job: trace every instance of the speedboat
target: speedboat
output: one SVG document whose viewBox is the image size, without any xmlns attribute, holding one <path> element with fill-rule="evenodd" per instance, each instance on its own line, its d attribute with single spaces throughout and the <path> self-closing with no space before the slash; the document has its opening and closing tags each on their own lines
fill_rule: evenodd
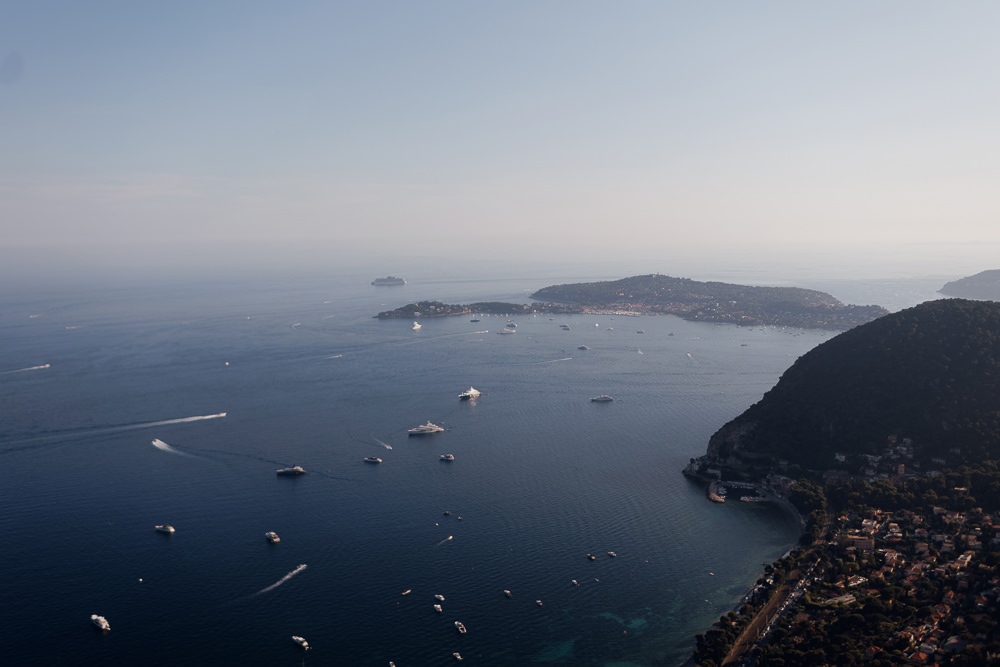
<svg viewBox="0 0 1000 667">
<path fill-rule="evenodd" d="M 466 400 L 478 398 L 481 394 L 481 392 L 473 387 L 470 387 L 468 390 L 458 395 L 461 400 Z"/>
<path fill-rule="evenodd" d="M 93 625 L 97 627 L 103 631 L 110 631 L 110 625 L 105 617 L 95 614 L 91 614 L 91 621 Z"/>
<path fill-rule="evenodd" d="M 306 470 L 300 466 L 295 466 L 276 470 L 276 474 L 280 476 L 295 476 L 305 474 Z"/>
<path fill-rule="evenodd" d="M 463 660 L 463 658 L 459 652 L 453 652 L 453 654 L 452 654 L 455 659 L 459 661 Z"/>
<path fill-rule="evenodd" d="M 443 612 L 442 606 L 439 604 L 434 604 L 433 607 L 434 608 L 436 612 L 441 613 Z"/>
<path fill-rule="evenodd" d="M 505 590 L 503 591 L 506 597 L 509 598 L 511 597 L 511 591 L 507 589 L 503 589 Z"/>
<path fill-rule="evenodd" d="M 454 461 L 456 457 L 452 454 L 448 453 L 449 454 L 444 454 L 440 455 L 440 459 L 443 461 Z"/>
<path fill-rule="evenodd" d="M 377 464 L 382 462 L 382 459 L 378 457 L 365 457 L 363 462 Z"/>
<path fill-rule="evenodd" d="M 308 650 L 311 648 L 308 643 L 303 637 L 297 636 L 291 636 L 292 640 L 301 646 L 304 650 Z"/>
<path fill-rule="evenodd" d="M 421 326 L 417 321 L 414 321 L 411 328 L 413 330 L 418 330 L 422 328 L 422 324 Z"/>
<path fill-rule="evenodd" d="M 155 530 L 159 532 L 170 534 L 175 532 L 175 528 L 169 524 L 165 524 L 163 525 L 159 525 L 155 526 Z"/>
<path fill-rule="evenodd" d="M 578 581 L 575 579 L 571 580 L 571 581 L 574 586 L 578 586 L 580 585 Z"/>
<path fill-rule="evenodd" d="M 442 432 L 446 429 L 429 421 L 427 423 L 410 429 L 408 431 L 409 435 L 413 436 L 416 435 L 423 435 Z"/>
<path fill-rule="evenodd" d="M 536 600 L 536 604 L 541 607 L 543 604 L 541 600 Z"/>
<path fill-rule="evenodd" d="M 407 589 L 400 594 L 404 596 L 405 596 L 411 593 L 412 591 L 412 589 Z"/>
<path fill-rule="evenodd" d="M 437 600 L 442 602 L 445 601 L 445 597 L 443 595 L 439 594 L 435 594 L 434 596 Z"/>
<path fill-rule="evenodd" d="M 602 395 L 596 396 L 589 399 L 593 402 L 610 402 L 614 400 L 612 396 L 608 395 Z"/>
<path fill-rule="evenodd" d="M 455 621 L 454 624 L 459 633 L 464 634 L 467 632 L 467 631 L 464 625 L 459 621 Z"/>
<path fill-rule="evenodd" d="M 595 556 L 589 553 L 587 555 L 588 560 L 594 561 L 596 558 Z"/>
<path fill-rule="evenodd" d="M 608 556 L 613 558 L 617 556 L 617 555 L 615 552 L 611 551 L 608 552 Z"/>
<path fill-rule="evenodd" d="M 264 534 L 268 542 L 272 543 L 276 543 L 280 542 L 280 537 L 275 532 L 271 531 Z"/>
</svg>

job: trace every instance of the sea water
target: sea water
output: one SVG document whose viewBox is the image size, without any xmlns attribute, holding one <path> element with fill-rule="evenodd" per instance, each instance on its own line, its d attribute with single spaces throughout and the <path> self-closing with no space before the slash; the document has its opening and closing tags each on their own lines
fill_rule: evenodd
<svg viewBox="0 0 1000 667">
<path fill-rule="evenodd" d="M 704 489 L 680 475 L 690 458 L 703 454 L 710 434 L 761 397 L 796 358 L 834 334 L 812 330 L 723 326 L 664 317 L 518 315 L 515 335 L 497 335 L 507 316 L 424 318 L 416 332 L 410 320 L 376 320 L 373 314 L 418 300 L 526 302 L 532 290 L 557 281 L 435 279 L 396 287 L 372 287 L 370 275 L 341 278 L 174 284 L 4 298 L 0 322 L 0 533 L 4 541 L 0 646 L 6 664 L 29 665 L 388 665 L 450 664 L 458 651 L 468 664 L 672 665 L 689 656 L 695 637 L 736 604 L 767 563 L 793 547 L 799 533 L 795 517 L 771 504 L 706 503 Z M 406 430 L 430 420 L 447 428 L 440 434 L 410 438 Z M 296 464 L 309 471 L 301 477 L 278 477 L 275 469 Z M 88 622 L 94 612 L 108 618 L 112 630 L 103 634 Z M 484 393 L 472 402 L 457 397 L 472 385 Z M 305 654 L 290 638 L 303 635 L 313 648 Z M 882 290 L 909 306 L 910 292 Z M 156 533 L 154 525 L 170 523 L 175 534 Z M 600 393 L 615 397 L 609 404 L 589 401 Z M 266 531 L 277 531 L 282 541 L 269 545 Z"/>
</svg>

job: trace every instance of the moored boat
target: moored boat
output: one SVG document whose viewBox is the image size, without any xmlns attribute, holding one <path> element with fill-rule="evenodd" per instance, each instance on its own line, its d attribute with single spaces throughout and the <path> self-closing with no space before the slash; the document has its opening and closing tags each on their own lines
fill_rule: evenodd
<svg viewBox="0 0 1000 667">
<path fill-rule="evenodd" d="M 422 328 L 422 324 L 421 326 L 417 321 L 414 321 L 411 327 L 411 329 L 416 330 L 418 330 Z"/>
<path fill-rule="evenodd" d="M 95 614 L 91 614 L 91 620 L 92 624 L 103 631 L 110 631 L 110 625 L 106 618 L 102 616 Z"/>
<path fill-rule="evenodd" d="M 436 612 L 441 613 L 443 612 L 442 606 L 439 604 L 434 604 L 433 607 L 434 608 Z"/>
<path fill-rule="evenodd" d="M 448 453 L 440 455 L 440 459 L 444 461 L 454 461 L 456 457 L 452 454 Z"/>
<path fill-rule="evenodd" d="M 600 395 L 591 398 L 590 400 L 593 402 L 610 402 L 614 400 L 612 396 L 608 395 Z"/>
<path fill-rule="evenodd" d="M 280 542 L 280 538 L 276 532 L 270 531 L 265 533 L 265 536 L 268 542 L 272 543 L 276 543 Z"/>
<path fill-rule="evenodd" d="M 454 624 L 456 628 L 460 634 L 465 634 L 467 631 L 464 625 L 459 621 L 455 621 Z"/>
<path fill-rule="evenodd" d="M 297 636 L 291 636 L 292 640 L 301 646 L 304 650 L 308 650 L 311 648 L 307 641 L 303 637 Z"/>
<path fill-rule="evenodd" d="M 295 476 L 305 474 L 306 470 L 300 466 L 296 465 L 291 467 L 283 468 L 276 470 L 276 474 L 280 476 Z"/>
<path fill-rule="evenodd" d="M 378 457 L 373 457 L 369 456 L 371 457 L 365 457 L 363 461 L 367 463 L 378 464 L 382 462 L 382 459 Z"/>
<path fill-rule="evenodd" d="M 412 436 L 423 435 L 442 432 L 446 429 L 429 421 L 427 423 L 410 429 L 408 430 L 408 434 Z"/>
<path fill-rule="evenodd" d="M 165 524 L 163 525 L 159 525 L 155 526 L 155 530 L 162 533 L 171 534 L 175 532 L 175 528 L 169 524 Z"/>
<path fill-rule="evenodd" d="M 478 398 L 481 394 L 481 392 L 473 387 L 471 387 L 467 390 L 458 395 L 461 400 L 466 400 Z"/>
</svg>

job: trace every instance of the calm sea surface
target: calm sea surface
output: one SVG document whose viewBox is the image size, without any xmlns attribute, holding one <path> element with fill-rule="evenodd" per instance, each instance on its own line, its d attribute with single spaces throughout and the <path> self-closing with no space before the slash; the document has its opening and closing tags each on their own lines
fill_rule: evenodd
<svg viewBox="0 0 1000 667">
<path fill-rule="evenodd" d="M 0 646 L 6 665 L 388 665 L 452 665 L 457 651 L 472 665 L 677 665 L 690 654 L 695 636 L 735 604 L 768 562 L 790 549 L 798 535 L 794 519 L 776 507 L 735 503 L 717 506 L 679 472 L 691 457 L 703 454 L 710 434 L 761 397 L 797 357 L 833 335 L 822 332 L 694 324 L 670 317 L 518 317 L 516 335 L 497 335 L 506 317 L 425 319 L 417 332 L 408 320 L 373 320 L 376 312 L 422 299 L 526 301 L 530 291 L 559 280 L 416 281 L 399 288 L 372 288 L 369 275 L 319 282 L 181 284 L 32 297 L 4 297 L 0 312 L 0 532 L 4 539 L 4 575 L 0 580 Z M 925 286 L 899 283 L 834 294 L 845 300 L 901 307 L 934 296 Z M 431 419 L 447 431 L 414 439 L 406 430 Z M 299 464 L 310 472 L 298 478 L 276 477 L 276 468 Z M 89 624 L 91 613 L 107 616 L 112 630 L 103 634 Z M 484 393 L 477 401 L 460 402 L 457 394 L 473 385 Z M 290 638 L 303 635 L 314 648 L 305 654 Z M 153 531 L 165 522 L 177 527 L 173 536 Z M 596 394 L 614 395 L 613 403 L 591 403 Z M 277 531 L 281 543 L 267 544 L 264 532 Z"/>
</svg>

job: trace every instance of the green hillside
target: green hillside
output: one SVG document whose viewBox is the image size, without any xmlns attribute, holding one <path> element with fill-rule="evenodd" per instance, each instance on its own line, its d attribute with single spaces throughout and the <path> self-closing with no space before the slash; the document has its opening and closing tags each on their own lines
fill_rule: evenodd
<svg viewBox="0 0 1000 667">
<path fill-rule="evenodd" d="M 757 460 L 766 463 L 784 459 L 812 469 L 836 469 L 835 452 L 857 455 L 882 453 L 889 435 L 911 438 L 916 448 L 916 463 L 940 464 L 942 459 L 950 465 L 1000 455 L 1000 307 L 998 303 L 952 299 L 928 302 L 857 327 L 821 344 L 797 360 L 762 399 L 711 437 L 706 460 L 736 465 Z"/>
</svg>

